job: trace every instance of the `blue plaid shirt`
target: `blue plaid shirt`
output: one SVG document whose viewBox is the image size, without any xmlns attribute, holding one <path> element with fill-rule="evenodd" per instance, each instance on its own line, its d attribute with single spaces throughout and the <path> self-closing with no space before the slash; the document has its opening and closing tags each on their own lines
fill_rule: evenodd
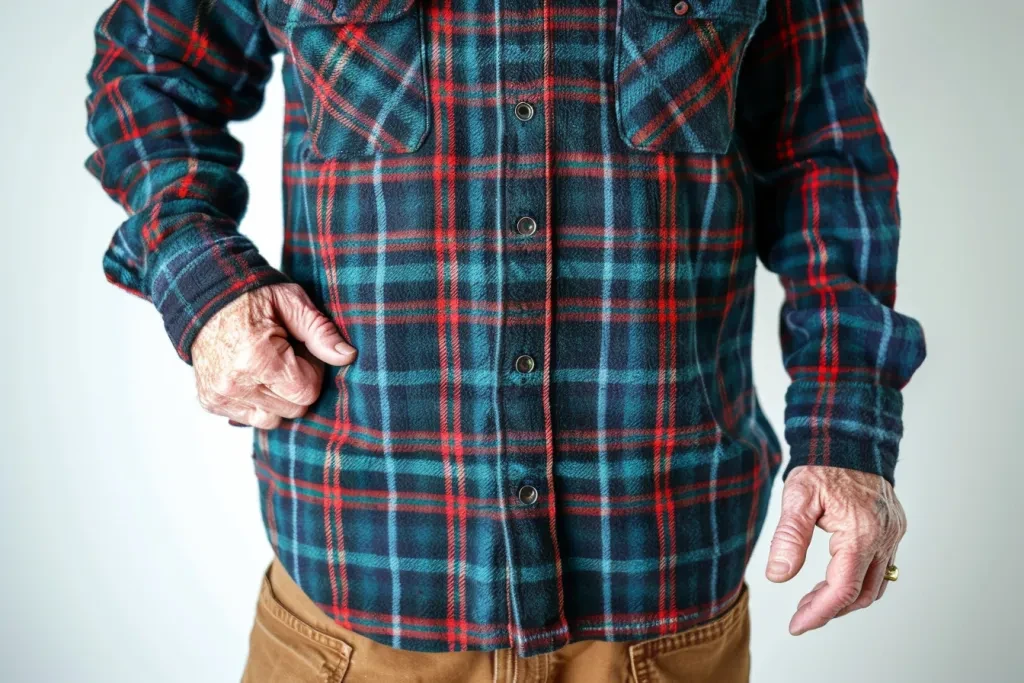
<svg viewBox="0 0 1024 683">
<path fill-rule="evenodd" d="M 299 282 L 359 352 L 354 365 L 329 369 L 319 399 L 305 416 L 255 433 L 254 460 L 267 536 L 295 581 L 338 624 L 395 647 L 431 652 L 515 647 L 523 655 L 543 653 L 577 639 L 644 640 L 714 617 L 737 597 L 780 462 L 780 445 L 758 404 L 749 357 L 756 261 L 777 273 L 787 291 L 779 328 L 789 375 L 785 428 L 793 465 L 833 465 L 892 477 L 901 433 L 901 390 L 926 355 L 920 325 L 894 310 L 898 233 L 897 166 L 865 82 L 867 39 L 860 0 L 120 0 L 99 19 L 88 103 L 89 133 L 97 148 L 86 165 L 128 213 L 104 257 L 110 281 L 154 303 L 184 361 L 202 324 L 239 294 L 272 283 Z M 239 145 L 226 126 L 259 110 L 275 53 L 282 53 L 286 112 L 283 173 L 285 246 L 279 268 L 270 265 L 238 230 L 247 200 Z"/>
</svg>

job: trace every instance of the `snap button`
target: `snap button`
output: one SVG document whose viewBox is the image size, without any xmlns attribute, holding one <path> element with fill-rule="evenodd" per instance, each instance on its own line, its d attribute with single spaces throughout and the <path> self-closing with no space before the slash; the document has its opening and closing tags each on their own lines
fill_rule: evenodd
<svg viewBox="0 0 1024 683">
<path fill-rule="evenodd" d="M 515 105 L 515 114 L 518 119 L 522 121 L 529 121 L 534 115 L 535 111 L 533 106 L 527 102 L 520 102 Z"/>
<path fill-rule="evenodd" d="M 537 228 L 537 223 L 532 217 L 524 216 L 517 220 L 515 227 L 518 234 L 528 236 L 534 234 Z"/>
<path fill-rule="evenodd" d="M 538 492 L 536 488 L 530 485 L 526 485 L 520 488 L 518 495 L 521 502 L 526 505 L 533 505 L 538 499 Z"/>
<path fill-rule="evenodd" d="M 515 363 L 515 368 L 522 373 L 529 373 L 534 369 L 535 365 L 534 359 L 531 356 L 523 354 L 516 358 Z"/>
<path fill-rule="evenodd" d="M 689 3 L 684 0 L 681 0 L 674 5 L 673 10 L 675 14 L 681 16 L 687 14 L 690 8 Z"/>
</svg>

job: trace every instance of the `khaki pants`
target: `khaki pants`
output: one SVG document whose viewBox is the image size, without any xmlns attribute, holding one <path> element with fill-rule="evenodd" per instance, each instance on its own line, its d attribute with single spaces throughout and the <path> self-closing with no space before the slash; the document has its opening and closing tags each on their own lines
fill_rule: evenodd
<svg viewBox="0 0 1024 683">
<path fill-rule="evenodd" d="M 250 650 L 242 681 L 246 683 L 648 683 L 676 681 L 688 683 L 747 683 L 750 667 L 748 596 L 746 586 L 732 607 L 712 621 L 675 634 L 651 640 L 630 642 L 577 641 L 550 653 L 524 658 L 513 655 L 510 650 L 427 653 L 394 649 L 342 628 L 322 611 L 297 586 L 277 559 L 273 560 L 264 577 L 250 639 Z"/>
</svg>

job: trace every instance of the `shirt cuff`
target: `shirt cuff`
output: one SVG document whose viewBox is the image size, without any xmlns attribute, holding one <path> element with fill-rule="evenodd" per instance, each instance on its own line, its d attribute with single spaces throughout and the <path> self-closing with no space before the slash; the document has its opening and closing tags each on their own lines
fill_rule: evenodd
<svg viewBox="0 0 1024 683">
<path fill-rule="evenodd" d="M 205 323 L 225 306 L 244 293 L 266 285 L 292 282 L 289 277 L 267 263 L 252 243 L 231 226 L 201 222 L 175 231 L 161 241 L 155 253 L 150 254 L 146 270 L 148 276 L 145 291 L 162 315 L 165 328 L 181 359 L 192 365 L 191 346 Z M 109 254 L 105 261 L 108 277 L 117 283 L 117 269 Z"/>
<path fill-rule="evenodd" d="M 841 467 L 880 475 L 893 484 L 899 444 L 903 431 L 902 419 L 903 399 L 900 391 L 890 387 L 868 383 L 850 382 L 821 383 L 809 381 L 795 381 L 789 387 L 786 398 L 785 436 L 790 448 L 790 460 L 783 474 L 784 480 L 793 468 L 804 465 Z"/>
</svg>

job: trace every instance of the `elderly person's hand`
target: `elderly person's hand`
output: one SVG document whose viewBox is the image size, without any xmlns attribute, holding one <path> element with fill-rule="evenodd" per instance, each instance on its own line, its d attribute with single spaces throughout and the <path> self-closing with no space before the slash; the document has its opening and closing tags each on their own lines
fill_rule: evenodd
<svg viewBox="0 0 1024 683">
<path fill-rule="evenodd" d="M 766 576 L 773 582 L 785 582 L 795 576 L 803 566 L 815 525 L 832 534 L 829 547 L 832 558 L 827 568 L 826 578 L 801 600 L 789 626 L 790 632 L 795 635 L 823 626 L 833 618 L 870 605 L 884 594 L 886 569 L 893 561 L 898 543 L 906 531 L 906 517 L 890 483 L 878 475 L 842 468 L 818 466 L 795 467 L 786 479 L 783 493 L 781 518 L 771 544 Z"/>
<path fill-rule="evenodd" d="M 317 309 L 301 286 L 291 283 L 265 286 L 243 294 L 215 314 L 201 329 L 191 348 L 199 402 L 208 412 L 227 417 L 233 422 L 265 429 L 277 428 L 283 418 L 296 418 L 302 416 L 319 395 L 323 377 L 323 363 L 339 366 L 350 364 L 356 357 L 356 350 L 345 342 L 334 324 Z"/>
</svg>

